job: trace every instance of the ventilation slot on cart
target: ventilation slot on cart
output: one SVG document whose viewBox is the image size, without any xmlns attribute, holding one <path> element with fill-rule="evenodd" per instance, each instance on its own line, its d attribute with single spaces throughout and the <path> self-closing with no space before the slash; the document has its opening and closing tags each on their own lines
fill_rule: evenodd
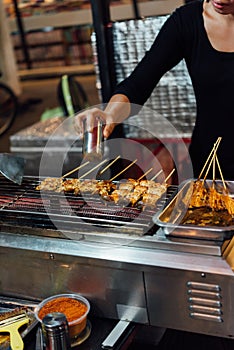
<svg viewBox="0 0 234 350">
<path fill-rule="evenodd" d="M 193 319 L 197 319 L 218 322 L 223 322 L 222 314 L 223 315 L 221 298 L 222 299 L 221 293 L 221 289 L 219 285 L 203 283 L 189 281 L 187 284 L 188 290 L 187 289 L 188 297 L 188 302 L 189 316 L 193 318 Z"/>
</svg>

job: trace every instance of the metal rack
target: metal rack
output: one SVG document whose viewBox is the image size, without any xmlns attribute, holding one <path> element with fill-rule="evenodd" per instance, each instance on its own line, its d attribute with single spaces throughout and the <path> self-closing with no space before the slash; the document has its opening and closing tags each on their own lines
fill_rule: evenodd
<svg viewBox="0 0 234 350">
<path fill-rule="evenodd" d="M 109 99 L 113 91 L 116 84 L 116 73 L 114 69 L 113 45 L 112 30 L 112 23 L 110 7 L 110 0 L 91 0 L 92 13 L 94 30 L 96 35 L 96 40 L 98 61 L 98 66 L 100 77 L 100 81 L 102 88 L 102 98 L 103 102 L 107 102 Z M 138 0 L 132 0 L 132 4 L 134 12 L 134 18 L 139 19 L 143 16 L 151 16 L 155 15 L 155 8 L 153 12 L 151 7 L 147 10 L 140 6 L 141 4 L 136 2 Z M 156 5 L 158 14 L 165 14 L 171 11 L 169 3 L 169 7 L 163 2 L 157 1 L 157 5 Z M 181 1 L 176 1 L 172 4 L 175 7 L 184 3 Z"/>
<path fill-rule="evenodd" d="M 102 2 L 98 0 L 97 2 L 92 0 L 91 1 L 91 2 L 93 17 L 97 27 L 99 27 L 97 19 L 101 19 L 102 23 L 105 24 L 109 23 L 110 19 L 110 13 L 109 8 L 110 4 L 110 0 L 104 1 Z M 29 52 L 26 39 L 25 32 L 24 24 L 22 20 L 20 12 L 18 6 L 18 2 L 17 0 L 13 0 L 13 3 L 15 11 L 17 25 L 19 32 L 22 45 L 23 52 L 25 59 L 26 64 L 28 69 L 32 68 L 31 67 L 31 61 Z M 134 13 L 135 18 L 139 18 L 139 11 L 138 7 L 137 0 L 132 0 L 133 11 Z M 100 37 L 101 41 L 103 40 Z"/>
<path fill-rule="evenodd" d="M 116 84 L 116 75 L 114 67 L 113 51 L 112 34 L 111 26 L 110 5 L 110 0 L 91 0 L 92 11 L 93 21 L 94 30 L 96 34 L 97 49 L 97 53 L 99 58 L 99 68 L 100 80 L 102 88 L 102 98 L 103 102 L 107 102 L 109 99 L 113 91 Z M 132 0 L 134 10 L 135 18 L 139 18 L 140 17 L 138 5 L 136 0 Z"/>
</svg>

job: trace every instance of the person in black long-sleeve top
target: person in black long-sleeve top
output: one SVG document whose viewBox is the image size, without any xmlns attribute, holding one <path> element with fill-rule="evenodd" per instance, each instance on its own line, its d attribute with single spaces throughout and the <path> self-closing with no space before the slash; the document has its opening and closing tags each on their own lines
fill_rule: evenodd
<svg viewBox="0 0 234 350">
<path fill-rule="evenodd" d="M 144 105 L 162 76 L 184 58 L 193 84 L 197 106 L 197 116 L 190 147 L 190 153 L 195 177 L 197 177 L 218 136 L 222 137 L 218 152 L 221 168 L 225 179 L 234 179 L 234 152 L 232 146 L 234 131 L 234 110 L 233 106 L 234 92 L 234 0 L 212 0 L 210 1 L 193 1 L 183 5 L 175 10 L 163 25 L 152 46 L 130 76 L 118 85 L 113 95 L 104 111 L 93 109 L 87 112 L 83 112 L 76 116 L 76 127 L 82 131 L 82 120 L 88 116 L 89 124 L 92 129 L 93 116 L 100 115 L 106 122 L 103 136 L 108 137 L 111 133 L 116 123 L 120 123 L 131 114 L 131 104 Z"/>
<path fill-rule="evenodd" d="M 150 49 L 128 78 L 119 84 L 104 111 L 94 108 L 78 114 L 75 119 L 77 131 L 83 132 L 83 119 L 87 118 L 90 129 L 92 129 L 95 117 L 100 116 L 106 123 L 103 135 L 108 139 L 116 124 L 120 123 L 131 115 L 131 104 L 144 105 L 162 76 L 180 61 L 185 59 L 194 89 L 197 106 L 197 116 L 190 147 L 190 153 L 195 177 L 197 177 L 217 138 L 221 136 L 222 140 L 219 147 L 219 159 L 223 174 L 225 178 L 234 180 L 234 152 L 233 148 L 234 126 L 234 0 L 218 0 L 202 1 L 196 0 L 187 3 L 175 10 L 164 24 Z M 187 349 L 233 349 L 233 340 L 171 330 L 166 330 L 158 349 L 162 350 Z"/>
</svg>

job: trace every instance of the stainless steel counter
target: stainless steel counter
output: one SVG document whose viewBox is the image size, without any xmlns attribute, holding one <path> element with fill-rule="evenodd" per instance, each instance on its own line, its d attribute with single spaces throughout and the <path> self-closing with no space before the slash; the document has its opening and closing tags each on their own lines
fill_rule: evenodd
<svg viewBox="0 0 234 350">
<path fill-rule="evenodd" d="M 37 301 L 52 295 L 69 292 L 77 292 L 84 295 L 90 302 L 93 316 L 103 318 L 133 322 L 144 325 L 175 329 L 226 337 L 234 337 L 233 304 L 234 297 L 233 270 L 225 259 L 227 248 L 234 246 L 227 240 L 209 240 L 179 239 L 165 235 L 163 231 L 153 224 L 152 215 L 159 209 L 158 204 L 154 210 L 141 210 L 137 208 L 108 206 L 97 197 L 83 197 L 79 195 L 56 193 L 45 193 L 42 200 L 40 192 L 35 189 L 39 180 L 25 177 L 20 187 L 2 180 L 0 188 L 0 295 Z"/>
<path fill-rule="evenodd" d="M 123 245 L 92 242 L 81 239 L 77 241 L 63 238 L 36 236 L 29 234 L 2 232 L 0 236 L 0 267 L 1 283 L 0 294 L 18 296 L 30 299 L 41 299 L 53 294 L 65 292 L 78 292 L 86 296 L 90 300 L 92 311 L 94 315 L 112 319 L 122 319 L 155 326 L 179 329 L 227 337 L 234 337 L 233 310 L 233 272 L 222 256 L 193 252 L 183 252 L 159 247 L 138 247 Z"/>
</svg>

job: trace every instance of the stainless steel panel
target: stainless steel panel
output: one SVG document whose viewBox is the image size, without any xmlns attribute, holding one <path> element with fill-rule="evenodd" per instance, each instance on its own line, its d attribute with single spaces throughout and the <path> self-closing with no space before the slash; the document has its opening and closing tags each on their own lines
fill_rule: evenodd
<svg viewBox="0 0 234 350">
<path fill-rule="evenodd" d="M 67 292 L 76 292 L 80 293 L 88 298 L 92 305 L 92 311 L 99 316 L 103 316 L 117 319 L 121 318 L 124 319 L 129 318 L 142 323 L 148 323 L 146 308 L 146 304 L 144 292 L 143 275 L 141 271 L 132 271 L 122 268 L 109 267 L 108 260 L 101 263 L 97 260 L 62 254 L 58 254 L 39 252 L 28 250 L 5 248 L 0 248 L 0 294 L 30 299 L 40 300 L 51 295 Z"/>
<path fill-rule="evenodd" d="M 146 293 L 150 323 L 151 325 L 179 329 L 187 331 L 202 333 L 227 337 L 234 337 L 233 304 L 232 300 L 234 296 L 233 287 L 233 278 L 226 276 L 222 276 L 215 274 L 203 274 L 199 272 L 167 269 L 159 269 L 152 273 L 145 273 Z M 209 299 L 208 295 L 198 298 L 191 298 L 189 294 L 188 281 L 198 285 L 198 292 L 201 284 L 214 286 L 218 286 L 220 293 L 214 301 L 214 294 Z"/>
<path fill-rule="evenodd" d="M 229 337 L 234 337 L 233 312 L 232 301 L 234 297 L 233 271 L 222 257 L 167 249 L 160 249 L 160 246 L 136 247 L 125 245 L 114 245 L 113 243 L 93 242 L 83 240 L 77 241 L 60 238 L 33 236 L 22 232 L 21 234 L 2 232 L 0 236 L 0 294 L 36 300 L 44 298 L 50 295 L 65 292 L 79 292 L 90 300 L 93 313 L 99 316 L 118 319 L 132 319 L 137 322 L 154 326 L 167 327 Z M 191 286 L 199 295 L 199 299 L 203 300 L 203 306 L 194 297 L 191 302 Z M 221 303 L 218 305 L 210 305 L 206 300 Z M 216 322 L 219 317 L 224 322 Z"/>
</svg>

